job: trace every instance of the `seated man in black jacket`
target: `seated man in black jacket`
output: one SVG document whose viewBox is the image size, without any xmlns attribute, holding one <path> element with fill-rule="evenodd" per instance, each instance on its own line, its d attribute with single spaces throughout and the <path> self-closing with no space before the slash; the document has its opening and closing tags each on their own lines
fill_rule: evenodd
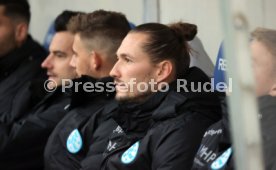
<svg viewBox="0 0 276 170">
<path fill-rule="evenodd" d="M 48 81 L 33 81 L 30 86 L 26 91 L 22 91 L 20 96 L 17 97 L 18 102 L 16 107 L 12 109 L 12 114 L 17 115 L 23 115 L 11 123 L 0 123 L 0 167 L 7 170 L 10 169 L 43 169 L 43 154 L 45 145 L 50 134 L 56 125 L 67 112 L 70 102 L 70 96 L 64 92 L 62 92 L 62 79 L 72 79 L 76 77 L 75 67 L 70 66 L 70 62 L 73 55 L 72 44 L 73 46 L 74 35 L 67 30 L 66 26 L 70 18 L 78 14 L 78 12 L 64 11 L 55 19 L 55 29 L 56 33 L 54 36 L 50 46 L 50 53 L 46 59 L 42 62 L 42 67 L 47 69 Z M 39 100 L 39 103 L 33 106 L 32 105 L 34 99 Z M 47 82 L 50 81 L 53 85 L 49 88 L 47 88 Z M 45 87 L 49 94 L 45 93 Z M 51 92 L 49 91 L 55 89 L 57 90 Z M 30 97 L 27 96 L 31 93 Z"/>
<path fill-rule="evenodd" d="M 123 39 L 130 29 L 127 19 L 123 14 L 109 11 L 98 10 L 88 14 L 79 15 L 73 18 L 68 25 L 70 30 L 75 34 L 73 46 L 74 55 L 71 64 L 75 68 L 79 78 L 73 81 L 68 83 L 66 88 L 71 89 L 72 95 L 71 110 L 56 127 L 48 140 L 45 150 L 45 169 L 49 170 L 60 169 L 72 170 L 75 169 L 99 169 L 103 152 L 107 143 L 109 135 L 117 124 L 111 118 L 111 112 L 117 107 L 113 99 L 115 90 L 113 84 L 113 80 L 108 75 L 113 66 L 116 61 L 116 51 Z M 86 159 L 88 153 L 94 156 L 91 164 L 90 157 Z M 90 151 L 90 145 L 95 146 Z"/>
<path fill-rule="evenodd" d="M 192 24 L 179 22 L 168 26 L 162 24 L 154 23 L 142 24 L 130 31 L 123 41 L 117 52 L 118 60 L 110 74 L 115 78 L 116 92 L 116 98 L 119 102 L 119 109 L 113 114 L 113 118 L 120 125 L 114 129 L 104 154 L 104 158 L 101 169 L 106 170 L 180 170 L 191 168 L 194 156 L 198 148 L 203 134 L 207 127 L 219 119 L 221 111 L 220 107 L 220 103 L 217 95 L 204 89 L 205 83 L 209 83 L 209 78 L 199 69 L 195 67 L 189 68 L 190 61 L 188 41 L 194 38 L 197 32 L 197 27 Z"/>
<path fill-rule="evenodd" d="M 265 167 L 266 170 L 276 170 L 276 135 L 275 137 L 276 121 L 276 69 L 275 71 L 276 63 L 276 30 L 261 28 L 257 28 L 252 34 L 252 41 L 250 46 L 252 57 L 253 69 L 256 82 L 256 94 L 258 97 L 258 102 L 260 114 L 260 119 L 263 144 L 263 148 Z M 232 144 L 231 139 L 231 131 L 229 125 L 228 114 L 225 106 L 225 108 L 222 120 L 213 125 L 206 131 L 197 154 L 194 160 L 193 170 L 207 170 L 211 169 L 222 170 L 234 169 Z"/>
<path fill-rule="evenodd" d="M 39 77 L 42 78 L 46 76 L 45 72 L 41 69 L 40 65 L 41 63 L 47 55 L 47 53 L 38 43 L 34 41 L 28 33 L 29 22 L 31 17 L 29 4 L 28 4 L 27 0 L 0 0 L 0 20 L 1 24 L 0 39 L 0 122 L 10 123 L 16 118 L 10 112 L 16 102 L 14 99 L 18 92 L 21 90 L 32 80 Z"/>
</svg>

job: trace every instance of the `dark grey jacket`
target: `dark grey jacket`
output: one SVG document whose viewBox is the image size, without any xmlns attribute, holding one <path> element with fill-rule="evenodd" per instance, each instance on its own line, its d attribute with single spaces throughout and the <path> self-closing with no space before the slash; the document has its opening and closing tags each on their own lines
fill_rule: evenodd
<svg viewBox="0 0 276 170">
<path fill-rule="evenodd" d="M 36 42 L 29 35 L 26 41 L 20 48 L 14 50 L 5 56 L 0 57 L 0 122 L 9 123 L 13 122 L 17 115 L 11 115 L 11 109 L 17 107 L 15 104 L 18 101 L 15 101 L 16 95 L 28 86 L 31 81 L 37 78 L 46 78 L 45 71 L 42 70 L 41 65 L 42 61 L 44 60 L 48 53 Z"/>
<path fill-rule="evenodd" d="M 113 116 L 119 125 L 113 132 L 110 138 L 109 143 L 104 154 L 104 161 L 101 168 L 103 170 L 177 170 L 190 169 L 192 165 L 193 159 L 200 144 L 201 139 L 205 130 L 213 123 L 220 119 L 221 109 L 219 100 L 215 93 L 196 93 L 183 91 L 177 92 L 176 88 L 176 81 L 170 85 L 171 89 L 167 92 L 158 92 L 142 103 L 137 103 L 121 104 L 118 111 Z M 203 83 L 209 81 L 208 77 L 200 70 L 196 68 L 191 68 L 188 73 L 184 78 L 189 82 L 199 82 Z M 191 89 L 189 86 L 187 89 Z"/>
<path fill-rule="evenodd" d="M 50 134 L 56 125 L 65 115 L 69 106 L 71 97 L 61 91 L 60 87 L 56 91 L 48 94 L 37 104 L 34 107 L 23 109 L 23 105 L 28 105 L 33 102 L 32 100 L 24 101 L 22 107 L 17 111 L 20 113 L 16 113 L 15 109 L 13 113 L 21 116 L 13 122 L 8 124 L 2 123 L 0 125 L 0 167 L 6 170 L 30 169 L 43 169 L 44 166 L 43 161 L 43 154 L 45 145 Z M 36 90 L 32 87 L 33 92 Z M 38 88 L 41 88 L 40 84 Z"/>
</svg>

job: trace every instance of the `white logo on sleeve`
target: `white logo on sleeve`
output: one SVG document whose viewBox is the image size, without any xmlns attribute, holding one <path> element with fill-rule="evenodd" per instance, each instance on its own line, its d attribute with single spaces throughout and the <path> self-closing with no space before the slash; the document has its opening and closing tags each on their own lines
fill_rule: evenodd
<svg viewBox="0 0 276 170">
<path fill-rule="evenodd" d="M 83 144 L 81 136 L 79 131 L 77 130 L 79 129 L 76 129 L 72 131 L 67 139 L 67 143 L 66 143 L 68 151 L 71 153 L 74 153 L 72 154 L 79 152 L 82 147 L 82 143 Z"/>
<path fill-rule="evenodd" d="M 107 147 L 108 152 L 109 151 L 113 151 L 112 150 L 116 149 L 117 145 L 118 144 L 114 142 L 113 144 L 110 140 Z"/>
<path fill-rule="evenodd" d="M 125 151 L 121 157 L 121 159 L 122 163 L 127 164 L 131 163 L 136 157 L 136 156 L 138 152 L 139 146 L 139 142 L 137 142 L 133 144 L 129 149 Z"/>
</svg>

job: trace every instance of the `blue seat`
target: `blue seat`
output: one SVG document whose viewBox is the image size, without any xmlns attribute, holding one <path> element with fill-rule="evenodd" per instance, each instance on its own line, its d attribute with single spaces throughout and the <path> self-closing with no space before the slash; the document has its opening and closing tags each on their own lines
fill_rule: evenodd
<svg viewBox="0 0 276 170">
<path fill-rule="evenodd" d="M 135 24 L 129 21 L 129 25 L 131 29 L 135 28 L 137 26 Z"/>
<path fill-rule="evenodd" d="M 225 75 L 227 67 L 227 61 L 224 56 L 224 47 L 223 43 L 221 43 L 217 57 L 217 58 L 214 71 L 214 83 L 215 87 L 212 87 L 216 90 L 219 90 L 217 89 L 216 88 L 218 83 L 226 83 Z M 226 90 L 225 88 L 224 90 Z"/>
<path fill-rule="evenodd" d="M 53 37 L 55 33 L 54 22 L 52 22 L 48 29 L 47 34 L 46 34 L 44 39 L 43 46 L 46 50 L 49 50 L 49 47 Z"/>
</svg>

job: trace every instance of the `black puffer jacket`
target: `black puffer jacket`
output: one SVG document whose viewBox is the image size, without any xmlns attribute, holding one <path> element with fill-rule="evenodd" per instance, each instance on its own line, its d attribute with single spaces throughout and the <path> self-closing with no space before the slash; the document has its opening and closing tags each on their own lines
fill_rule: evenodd
<svg viewBox="0 0 276 170">
<path fill-rule="evenodd" d="M 225 100 L 222 100 L 223 114 L 223 119 L 209 127 L 205 133 L 202 140 L 201 145 L 194 159 L 192 170 L 210 170 L 214 169 L 223 170 L 229 170 L 234 168 L 233 165 L 232 158 L 233 154 L 232 145 L 230 137 L 230 131 L 229 127 L 228 114 L 226 106 Z"/>
<path fill-rule="evenodd" d="M 41 64 L 47 55 L 47 52 L 36 42 L 29 36 L 24 44 L 19 48 L 0 58 L 0 122 L 8 123 L 13 122 L 14 118 L 10 113 L 12 108 L 17 107 L 13 104 L 17 102 L 14 99 L 18 92 L 25 88 L 26 84 L 36 78 L 46 78 L 45 72 L 41 68 Z"/>
<path fill-rule="evenodd" d="M 195 93 L 190 91 L 192 86 L 186 86 L 190 92 L 182 91 L 178 92 L 175 81 L 168 92 L 158 92 L 143 103 L 137 104 L 124 104 L 120 105 L 119 109 L 114 116 L 114 118 L 120 126 L 115 130 L 111 136 L 106 150 L 104 154 L 104 160 L 101 169 L 106 170 L 180 170 L 191 168 L 194 156 L 200 144 L 201 139 L 205 130 L 213 123 L 220 119 L 221 108 L 219 100 L 216 93 L 198 92 Z M 189 83 L 186 84 L 201 82 L 208 82 L 209 78 L 200 70 L 196 68 L 191 68 L 185 77 Z"/>
<path fill-rule="evenodd" d="M 234 161 L 233 156 L 232 143 L 230 137 L 231 132 L 229 127 L 228 114 L 225 108 L 222 120 L 213 125 L 206 131 L 202 141 L 201 146 L 196 155 L 193 166 L 192 170 L 206 170 L 210 169 L 226 170 L 230 170 L 234 169 Z M 258 103 L 260 111 L 260 117 L 261 129 L 263 144 L 264 161 L 266 170 L 276 170 L 276 149 L 275 145 L 276 141 L 275 133 L 276 125 L 275 127 L 276 117 L 275 113 L 276 109 L 276 97 L 266 95 L 258 98 Z"/>
<path fill-rule="evenodd" d="M 87 161 L 81 162 L 87 157 L 87 153 L 95 155 L 93 159 L 95 163 L 92 167 L 99 167 L 102 158 L 101 156 L 108 142 L 108 137 L 111 133 L 113 129 L 117 126 L 116 122 L 111 119 L 111 114 L 113 110 L 117 108 L 117 104 L 114 101 L 114 85 L 108 87 L 107 84 L 110 84 L 114 81 L 110 78 L 105 78 L 97 80 L 85 76 L 75 81 L 77 82 L 81 82 L 77 92 L 73 92 L 72 105 L 71 103 L 72 109 L 57 126 L 49 138 L 44 154 L 45 160 L 45 170 L 59 170 L 63 169 L 70 170 L 81 169 L 81 167 L 87 167 Z M 84 92 L 82 86 L 86 83 L 102 83 L 102 89 L 98 89 L 100 92 Z M 72 89 L 74 89 L 73 85 Z"/>
<path fill-rule="evenodd" d="M 56 91 L 48 94 L 34 107 L 27 109 L 20 110 L 28 113 L 16 114 L 17 115 L 22 115 L 14 123 L 9 124 L 0 123 L 0 137 L 1 138 L 0 145 L 0 167 L 6 170 L 30 169 L 43 169 L 43 154 L 46 143 L 50 134 L 56 125 L 63 117 L 67 112 L 70 102 L 70 96 L 67 94 L 62 92 L 60 86 Z M 33 93 L 36 89 L 31 85 Z M 27 101 L 24 101 L 24 105 L 28 105 Z M 31 103 L 34 101 L 30 100 L 29 101 Z M 16 112 L 17 108 L 13 111 Z M 41 88 L 40 84 L 38 88 Z"/>
<path fill-rule="evenodd" d="M 261 116 L 261 128 L 263 143 L 264 160 L 265 164 L 265 169 L 268 170 L 276 170 L 276 138 L 275 134 L 276 128 L 276 97 L 274 97 L 266 95 L 267 96 L 262 96 L 258 98 L 259 105 Z"/>
</svg>

